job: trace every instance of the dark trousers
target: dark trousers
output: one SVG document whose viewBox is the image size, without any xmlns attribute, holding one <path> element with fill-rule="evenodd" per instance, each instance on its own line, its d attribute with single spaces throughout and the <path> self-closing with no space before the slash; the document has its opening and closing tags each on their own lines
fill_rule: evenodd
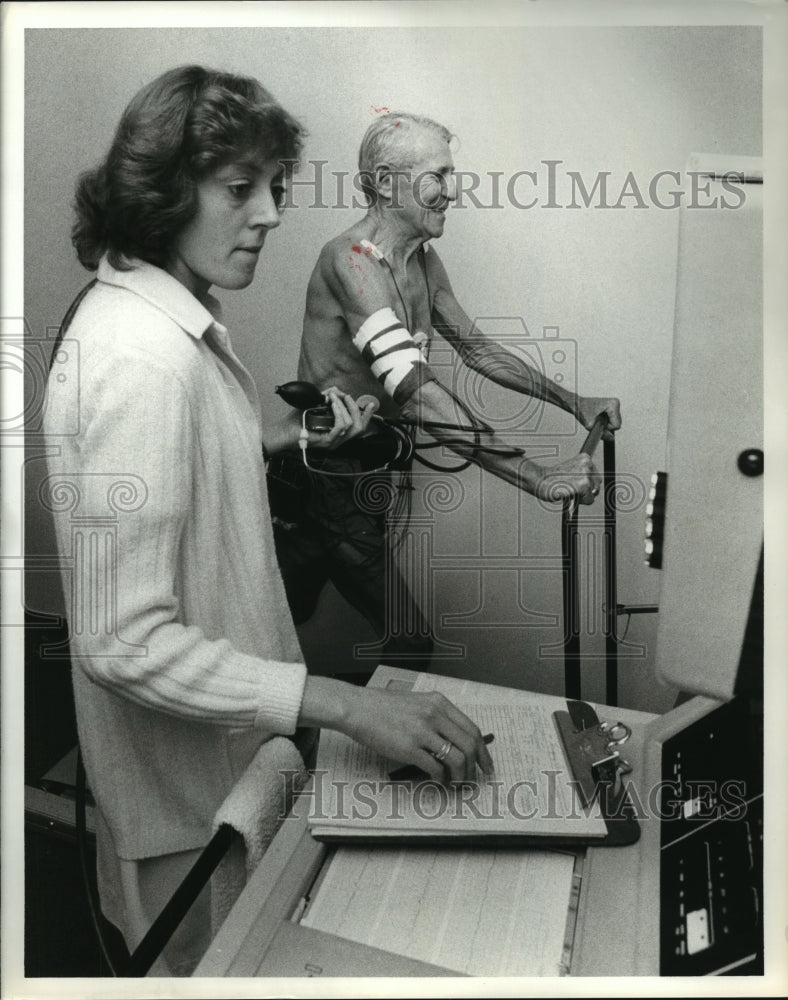
<svg viewBox="0 0 788 1000">
<path fill-rule="evenodd" d="M 381 643 L 379 657 L 369 657 L 371 667 L 376 661 L 418 670 L 428 670 L 433 644 L 431 628 L 392 556 L 386 530 L 386 516 L 397 497 L 398 474 L 389 472 L 361 474 L 364 468 L 356 461 L 330 457 L 319 459 L 318 467 L 325 472 L 354 474 L 338 476 L 307 471 L 299 454 L 286 453 L 271 460 L 268 471 L 268 484 L 277 553 L 290 607 L 296 626 L 311 618 L 323 589 L 329 579 L 347 602 L 359 611 L 371 625 Z"/>
</svg>

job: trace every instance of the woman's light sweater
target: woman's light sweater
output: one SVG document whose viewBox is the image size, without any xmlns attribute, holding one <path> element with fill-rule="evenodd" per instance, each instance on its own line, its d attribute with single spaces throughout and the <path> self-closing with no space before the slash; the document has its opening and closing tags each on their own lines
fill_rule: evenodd
<svg viewBox="0 0 788 1000">
<path fill-rule="evenodd" d="M 120 857 L 133 859 L 200 847 L 210 838 L 213 815 L 266 738 L 295 732 L 306 672 L 276 560 L 266 491 L 258 397 L 252 380 L 233 352 L 213 299 L 209 311 L 168 273 L 140 261 L 129 271 L 116 271 L 103 260 L 97 282 L 79 308 L 61 349 L 71 355 L 69 365 L 53 365 L 45 419 L 49 470 L 44 502 L 54 510 L 70 629 L 74 688 L 80 742 L 92 791 L 111 830 Z"/>
</svg>

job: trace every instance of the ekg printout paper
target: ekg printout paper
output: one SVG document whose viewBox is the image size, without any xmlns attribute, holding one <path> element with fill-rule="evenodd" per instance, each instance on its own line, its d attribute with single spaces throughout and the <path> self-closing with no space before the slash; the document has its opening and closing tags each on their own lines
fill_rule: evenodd
<svg viewBox="0 0 788 1000">
<path fill-rule="evenodd" d="M 354 846 L 338 848 L 301 924 L 345 938 L 470 976 L 556 976 L 566 972 L 563 960 L 575 856 L 554 851 L 403 847 L 399 848 Z"/>
</svg>

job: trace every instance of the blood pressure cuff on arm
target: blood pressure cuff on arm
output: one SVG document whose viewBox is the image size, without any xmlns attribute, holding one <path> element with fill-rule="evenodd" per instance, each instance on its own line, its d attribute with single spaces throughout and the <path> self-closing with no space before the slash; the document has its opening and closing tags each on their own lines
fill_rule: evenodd
<svg viewBox="0 0 788 1000">
<path fill-rule="evenodd" d="M 399 405 L 404 404 L 420 386 L 437 379 L 427 364 L 416 342 L 400 321 L 392 309 L 387 307 L 377 311 L 364 322 L 353 338 L 353 342 L 386 392 Z"/>
</svg>

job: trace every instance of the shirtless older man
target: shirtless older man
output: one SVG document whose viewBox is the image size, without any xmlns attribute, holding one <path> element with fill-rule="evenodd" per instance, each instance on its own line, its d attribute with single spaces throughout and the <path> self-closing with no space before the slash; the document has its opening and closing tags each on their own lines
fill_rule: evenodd
<svg viewBox="0 0 788 1000">
<path fill-rule="evenodd" d="M 428 429 L 430 434 L 490 473 L 540 498 L 555 499 L 574 494 L 581 503 L 592 503 L 598 491 L 598 475 L 586 454 L 546 469 L 491 432 L 478 436 L 433 424 L 467 424 L 471 415 L 431 371 L 427 354 L 435 330 L 440 332 L 468 368 L 508 388 L 568 410 L 587 429 L 604 410 L 614 431 L 621 426 L 619 399 L 580 396 L 556 384 L 500 345 L 483 336 L 456 299 L 443 264 L 430 242 L 443 236 L 447 209 L 457 197 L 449 130 L 419 115 L 390 113 L 377 118 L 364 136 L 359 155 L 360 182 L 369 203 L 365 217 L 323 246 L 308 287 L 298 378 L 322 386 L 334 385 L 356 397 L 371 393 L 378 399 L 381 416 L 410 418 Z M 277 547 L 292 611 L 298 623 L 310 616 L 326 580 L 332 579 L 342 594 L 367 617 L 383 642 L 381 661 L 426 668 L 432 644 L 429 626 L 386 551 L 384 517 L 365 509 L 355 485 L 361 469 L 333 456 L 320 459 L 320 473 L 312 476 L 306 509 L 296 523 L 278 524 Z"/>
</svg>

